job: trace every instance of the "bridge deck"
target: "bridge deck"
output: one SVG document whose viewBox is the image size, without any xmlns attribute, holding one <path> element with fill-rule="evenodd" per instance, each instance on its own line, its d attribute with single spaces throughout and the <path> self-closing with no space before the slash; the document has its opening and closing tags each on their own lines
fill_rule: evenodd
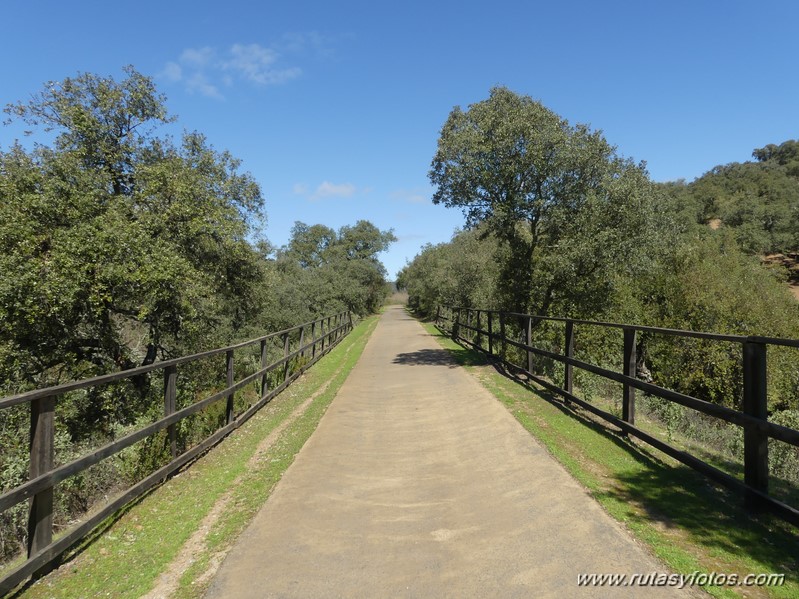
<svg viewBox="0 0 799 599">
<path fill-rule="evenodd" d="M 208 597 L 460 597 L 651 596 L 654 591 L 675 597 L 675 588 L 577 588 L 577 573 L 643 573 L 667 571 L 628 536 L 473 377 L 458 367 L 425 331 L 399 307 L 388 308 L 359 361 L 318 427 L 259 514 L 227 558 L 209 590 Z"/>
</svg>

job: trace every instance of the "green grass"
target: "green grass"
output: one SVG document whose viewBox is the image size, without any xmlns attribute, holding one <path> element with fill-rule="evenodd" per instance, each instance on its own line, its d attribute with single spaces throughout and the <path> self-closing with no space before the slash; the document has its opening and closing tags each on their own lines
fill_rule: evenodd
<svg viewBox="0 0 799 599">
<path fill-rule="evenodd" d="M 567 407 L 558 399 L 536 387 L 507 378 L 486 364 L 481 354 L 456 344 L 428 323 L 425 328 L 453 353 L 457 361 L 473 372 L 487 389 L 498 398 L 517 419 L 578 480 L 582 483 L 610 515 L 622 523 L 673 571 L 688 575 L 695 571 L 706 573 L 785 573 L 787 582 L 781 587 L 747 588 L 702 587 L 706 592 L 719 597 L 762 596 L 799 598 L 799 531 L 794 527 L 767 514 L 754 518 L 743 510 L 739 498 L 716 487 L 699 474 L 660 455 L 656 450 L 634 443 L 591 418 L 587 413 Z"/>
<path fill-rule="evenodd" d="M 202 596 L 204 585 L 193 584 L 205 570 L 213 555 L 230 547 L 254 516 L 312 432 L 359 357 L 378 320 L 374 316 L 361 322 L 339 345 L 244 425 L 190 467 L 110 520 L 70 556 L 57 571 L 19 592 L 23 597 L 139 597 L 148 592 L 215 504 L 228 492 L 231 496 L 224 513 L 207 536 L 204 548 L 193 556 L 194 562 L 181 578 L 178 597 Z M 302 414 L 284 429 L 267 453 L 248 470 L 248 463 L 263 439 L 289 418 L 293 411 L 329 381 L 327 389 L 318 395 Z"/>
</svg>

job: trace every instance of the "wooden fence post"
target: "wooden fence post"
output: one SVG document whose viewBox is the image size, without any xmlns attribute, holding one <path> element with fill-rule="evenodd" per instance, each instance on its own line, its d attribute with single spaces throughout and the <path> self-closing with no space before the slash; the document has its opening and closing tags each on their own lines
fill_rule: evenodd
<svg viewBox="0 0 799 599">
<path fill-rule="evenodd" d="M 267 343 L 266 339 L 262 339 L 260 345 L 261 367 L 262 369 L 266 368 L 268 359 L 267 352 Z M 268 389 L 268 372 L 263 372 L 261 379 L 261 400 L 267 395 Z"/>
<path fill-rule="evenodd" d="M 746 341 L 743 345 L 743 379 L 744 387 L 743 410 L 747 415 L 767 421 L 767 367 L 766 344 Z M 768 491 L 768 435 L 751 426 L 744 426 L 744 481 L 749 487 L 764 493 Z M 746 504 L 750 509 L 758 508 L 762 502 L 754 493 L 747 493 Z"/>
<path fill-rule="evenodd" d="M 467 308 L 468 336 L 470 341 L 473 343 L 475 338 L 475 331 L 473 330 L 474 326 L 474 310 L 471 308 Z"/>
<path fill-rule="evenodd" d="M 453 317 L 451 333 L 452 339 L 457 341 L 459 332 L 460 310 L 459 308 L 453 308 Z"/>
<path fill-rule="evenodd" d="M 229 349 L 226 353 L 226 380 L 228 389 L 234 385 L 234 351 Z M 234 421 L 234 392 L 231 391 L 227 396 L 226 411 L 226 423 L 229 424 Z"/>
<path fill-rule="evenodd" d="M 565 326 L 564 357 L 573 358 L 574 354 L 574 323 L 571 321 L 567 321 Z M 564 390 L 571 395 L 573 392 L 573 366 L 570 364 L 565 364 L 564 377 Z M 566 399 L 566 403 L 568 404 L 570 400 Z"/>
<path fill-rule="evenodd" d="M 168 416 L 175 412 L 176 406 L 176 391 L 177 369 L 175 365 L 164 367 L 164 415 Z M 170 449 L 170 453 L 173 460 L 177 457 L 176 432 L 176 424 L 172 424 L 167 427 L 167 432 Z"/>
<path fill-rule="evenodd" d="M 285 358 L 284 367 L 284 377 L 283 381 L 287 382 L 289 377 L 289 373 L 290 367 L 289 360 L 287 359 L 290 352 L 290 333 L 286 332 L 283 336 L 284 344 L 284 360 Z"/>
<path fill-rule="evenodd" d="M 304 343 L 304 332 L 305 328 L 303 325 L 300 329 L 299 344 L 300 353 L 300 357 L 301 361 L 304 360 L 305 352 L 304 347 L 303 349 Z"/>
<path fill-rule="evenodd" d="M 481 331 L 482 327 L 481 318 L 481 310 L 478 309 L 476 312 L 476 327 L 478 330 L 475 334 L 475 344 L 477 348 L 482 350 L 482 335 Z"/>
<path fill-rule="evenodd" d="M 629 377 L 636 378 L 636 330 L 624 328 L 624 345 L 623 374 Z M 635 388 L 625 383 L 623 387 L 622 419 L 631 424 L 635 424 Z"/>
<path fill-rule="evenodd" d="M 311 325 L 312 350 L 312 360 L 315 360 L 316 356 L 316 346 L 317 342 L 316 331 L 316 320 Z"/>
<path fill-rule="evenodd" d="M 54 461 L 54 421 L 55 397 L 45 397 L 31 401 L 30 452 L 29 477 L 33 479 L 52 470 Z M 30 557 L 51 543 L 53 528 L 53 488 L 49 487 L 40 491 L 33 496 L 30 502 L 28 525 L 28 557 Z M 48 566 L 38 571 L 34 578 L 43 575 L 52 570 L 52 566 Z"/>
<path fill-rule="evenodd" d="M 532 317 L 527 315 L 526 322 L 525 339 L 525 343 L 528 347 L 532 345 Z M 533 353 L 529 350 L 526 350 L 527 358 L 527 369 L 528 373 L 532 374 L 533 370 Z"/>
<path fill-rule="evenodd" d="M 507 345 L 506 340 L 505 317 L 505 313 L 501 311 L 499 312 L 500 334 L 500 340 L 501 344 L 500 355 L 501 360 L 504 362 L 506 358 L 506 353 Z"/>
<path fill-rule="evenodd" d="M 435 320 L 435 324 L 438 326 L 440 326 L 440 318 L 441 306 L 437 304 L 437 308 Z"/>
<path fill-rule="evenodd" d="M 493 311 L 488 311 L 487 315 L 488 347 L 488 354 L 493 356 L 493 333 L 492 329 L 493 315 Z"/>
</svg>

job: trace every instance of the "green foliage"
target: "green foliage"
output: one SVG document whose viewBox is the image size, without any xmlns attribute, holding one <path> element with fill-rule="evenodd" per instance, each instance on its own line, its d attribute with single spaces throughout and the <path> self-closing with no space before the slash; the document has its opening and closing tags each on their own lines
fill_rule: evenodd
<svg viewBox="0 0 799 599">
<path fill-rule="evenodd" d="M 760 162 L 719 167 L 689 186 L 682 182 L 652 186 L 642 168 L 620 159 L 600 135 L 580 126 L 572 127 L 539 104 L 501 88 L 493 90 L 489 99 L 462 110 L 455 108 L 444 126 L 430 176 L 437 188 L 435 201 L 463 209 L 472 232 L 457 234 L 450 243 L 427 247 L 401 272 L 400 283 L 409 290 L 411 307 L 432 315 L 439 304 L 506 309 L 700 331 L 799 338 L 796 305 L 779 270 L 765 269 L 751 253 L 791 247 L 796 230 L 797 180 L 794 176 L 798 143 L 791 142 L 754 151 Z M 646 333 L 638 338 L 639 368 L 650 373 L 656 383 L 702 399 L 740 409 L 742 398 L 741 349 L 737 344 L 677 338 Z M 799 377 L 794 366 L 795 351 L 773 347 L 769 353 L 769 407 L 773 414 L 799 406 Z M 575 340 L 576 357 L 619 371 L 622 341 L 611 331 L 581 325 Z M 558 352 L 562 347 L 562 334 L 539 322 L 534 324 L 535 345 Z M 576 373 L 581 392 L 599 396 L 617 392 L 587 374 Z M 562 366 L 536 359 L 536 372 L 560 380 Z M 658 410 L 669 427 L 677 426 L 678 415 L 663 409 Z M 706 221 L 719 216 L 725 225 L 712 231 Z M 510 335 L 522 335 L 509 323 Z"/>
<path fill-rule="evenodd" d="M 433 314 L 439 305 L 486 308 L 493 305 L 496 286 L 496 267 L 494 259 L 498 246 L 493 238 L 483 236 L 479 229 L 456 233 L 450 242 L 434 246 L 429 243 L 398 275 L 397 286 L 408 291 L 410 308 L 425 314 Z"/>
<path fill-rule="evenodd" d="M 667 193 L 701 224 L 717 218 L 723 226 L 732 229 L 741 248 L 750 253 L 759 254 L 775 252 L 788 252 L 799 248 L 799 211 L 799 142 L 791 140 L 778 145 L 770 144 L 753 152 L 757 162 L 733 163 L 716 167 L 689 185 L 681 184 L 662 184 L 662 189 Z"/>
<path fill-rule="evenodd" d="M 226 335 L 257 308 L 252 297 L 261 273 L 257 257 L 245 238 L 263 202 L 259 188 L 249 175 L 238 174 L 239 162 L 226 153 L 215 152 L 198 133 L 187 133 L 179 146 L 153 134 L 153 126 L 169 121 L 162 101 L 149 79 L 127 68 L 127 78 L 121 83 L 87 74 L 52 85 L 28 103 L 8 107 L 7 111 L 29 123 L 57 132 L 52 148 L 40 145 L 27 153 L 19 144 L 0 154 L 0 335 L 2 377 L 18 388 L 54 383 L 61 380 L 152 362 L 158 354 L 173 355 L 219 334 Z"/>
<path fill-rule="evenodd" d="M 799 338 L 799 327 L 796 318 L 799 307 L 776 271 L 763 268 L 758 260 L 741 252 L 730 232 L 704 230 L 698 235 L 685 235 L 677 239 L 670 250 L 662 254 L 655 268 L 635 280 L 625 282 L 625 293 L 617 295 L 607 319 L 670 328 L 731 334 Z M 638 345 L 639 361 L 646 364 L 658 384 L 710 401 L 740 409 L 742 397 L 741 349 L 738 344 L 646 334 L 641 334 Z M 769 404 L 774 411 L 797 405 L 797 376 L 791 364 L 792 351 L 773 347 L 769 355 Z"/>
<path fill-rule="evenodd" d="M 769 472 L 775 476 L 794 481 L 799 477 L 799 448 L 780 441 L 770 440 L 769 445 Z M 772 419 L 773 422 L 799 431 L 799 410 L 793 409 L 779 412 Z"/>
<path fill-rule="evenodd" d="M 385 277 L 385 269 L 378 259 L 378 254 L 386 250 L 396 238 L 391 231 L 381 231 L 369 221 L 360 220 L 353 226 L 344 226 L 337 232 L 323 225 L 308 225 L 299 221 L 295 223 L 289 243 L 278 251 L 274 267 L 276 282 L 273 288 L 274 297 L 270 304 L 275 307 L 270 310 L 270 322 L 279 328 L 298 323 L 297 316 L 306 321 L 340 310 L 348 310 L 360 316 L 375 313 L 382 305 L 388 293 Z"/>
<path fill-rule="evenodd" d="M 506 249 L 499 263 L 498 296 L 503 307 L 516 311 L 546 314 L 555 307 L 560 312 L 585 314 L 600 308 L 612 287 L 614 273 L 636 270 L 646 260 L 654 193 L 643 166 L 616 156 L 615 149 L 597 132 L 584 125 L 572 126 L 539 103 L 503 88 L 494 88 L 487 100 L 472 105 L 465 112 L 455 107 L 443 127 L 430 173 L 431 182 L 436 186 L 433 202 L 463 209 L 469 227 L 482 223 Z"/>
<path fill-rule="evenodd" d="M 794 177 L 799 177 L 799 140 L 788 140 L 778 146 L 774 144 L 769 144 L 763 148 L 753 150 L 753 157 L 760 162 L 772 162 L 784 167 L 786 167 L 787 174 Z"/>
<path fill-rule="evenodd" d="M 361 315 L 377 311 L 386 295 L 385 271 L 377 256 L 396 238 L 364 220 L 336 232 L 321 225 L 296 225 L 290 246 L 274 260 L 267 240 L 256 238 L 265 203 L 258 185 L 229 152 L 215 150 L 199 132 L 186 132 L 178 142 L 160 132 L 173 120 L 151 79 L 128 67 L 121 81 L 86 73 L 49 84 L 27 102 L 6 106 L 5 113 L 39 131 L 43 143 L 0 148 L 0 396 L 151 363 L 223 345 L 347 309 Z M 57 460 L 60 464 L 95 451 L 97 447 L 157 419 L 163 413 L 161 373 L 61 395 L 56 408 Z M 98 498 L 143 477 L 170 459 L 166 433 L 153 436 L 57 486 L 57 526 L 75 518 Z M 6 490 L 26 480 L 29 408 L 25 405 L 0 412 L 0 486 Z M 180 409 L 222 388 L 225 365 L 206 361 L 180 367 L 177 404 Z M 177 446 L 181 452 L 220 427 L 224 420 L 224 402 L 219 402 L 178 425 Z M 22 504 L 0 515 L 0 557 L 8 556 L 24 543 L 26 508 Z M 256 369 L 260 357 L 236 353 L 236 377 L 242 378 Z M 252 395 L 236 393 L 237 414 L 252 405 Z M 274 388 L 282 371 L 269 374 Z"/>
</svg>

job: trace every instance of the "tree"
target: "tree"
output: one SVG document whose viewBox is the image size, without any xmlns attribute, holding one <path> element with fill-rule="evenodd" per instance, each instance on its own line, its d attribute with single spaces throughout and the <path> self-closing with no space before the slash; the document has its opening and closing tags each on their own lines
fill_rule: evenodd
<svg viewBox="0 0 799 599">
<path fill-rule="evenodd" d="M 779 146 L 771 145 L 753 152 L 759 162 L 732 163 L 715 167 L 683 189 L 681 194 L 696 207 L 698 220 L 704 224 L 715 218 L 725 227 L 732 229 L 738 242 L 745 251 L 754 254 L 761 254 L 773 252 L 789 252 L 799 248 L 799 214 L 795 208 L 799 203 L 799 178 L 791 173 L 791 168 L 796 169 L 799 162 L 793 160 L 792 150 L 796 147 L 790 141 Z M 664 186 L 665 192 L 675 198 L 676 188 Z"/>
<path fill-rule="evenodd" d="M 386 272 L 376 256 L 389 248 L 388 247 L 397 240 L 392 231 L 381 231 L 369 221 L 360 220 L 353 226 L 343 226 L 339 232 L 339 245 L 343 250 L 348 260 L 363 260 L 378 266 L 382 273 Z"/>
<path fill-rule="evenodd" d="M 450 242 L 436 245 L 426 244 L 415 258 L 402 269 L 397 280 L 397 287 L 408 291 L 410 308 L 429 316 L 434 314 L 439 305 L 487 308 L 494 306 L 496 291 L 495 257 L 498 250 L 496 240 L 478 228 L 473 230 L 456 232 Z"/>
<path fill-rule="evenodd" d="M 337 241 L 337 234 L 332 228 L 319 224 L 310 226 L 297 220 L 291 230 L 291 238 L 287 250 L 287 254 L 297 261 L 302 268 L 309 268 L 320 267 L 324 263 L 327 252 Z"/>
<path fill-rule="evenodd" d="M 788 140 L 778 146 L 774 144 L 769 144 L 763 148 L 755 149 L 752 154 L 754 158 L 760 162 L 773 162 L 780 166 L 785 167 L 787 173 L 791 176 L 799 178 L 799 140 Z"/>
<path fill-rule="evenodd" d="M 276 264 L 278 280 L 275 290 L 277 307 L 273 311 L 279 315 L 274 324 L 285 327 L 292 322 L 286 319 L 291 315 L 301 314 L 303 319 L 311 319 L 336 310 L 349 310 L 362 316 L 377 311 L 386 297 L 386 271 L 378 257 L 396 239 L 392 231 L 382 231 L 369 221 L 361 220 L 354 225 L 341 227 L 338 232 L 321 224 L 311 225 L 298 221 L 293 226 L 289 243 L 278 252 Z"/>
<path fill-rule="evenodd" d="M 596 311 L 610 292 L 616 271 L 634 269 L 644 260 L 651 227 L 654 192 L 643 166 L 617 156 L 614 148 L 600 134 L 584 125 L 572 126 L 541 104 L 504 88 L 493 88 L 488 99 L 472 105 L 465 112 L 456 106 L 443 126 L 429 176 L 436 189 L 433 202 L 463 209 L 469 228 L 481 223 L 506 250 L 500 265 L 499 281 L 502 307 L 546 315 L 555 305 L 563 313 Z"/>
<path fill-rule="evenodd" d="M 7 106 L 6 113 L 54 134 L 52 146 L 38 145 L 28 152 L 19 143 L 0 153 L 0 371 L 11 388 L 30 387 L 152 362 L 158 356 L 175 355 L 220 337 L 226 338 L 259 308 L 255 290 L 262 277 L 262 264 L 247 240 L 251 219 L 259 215 L 264 200 L 251 175 L 238 173 L 240 162 L 226 152 L 216 152 L 199 133 L 186 133 L 179 145 L 156 135 L 157 127 L 172 120 L 151 80 L 128 67 L 121 82 L 87 73 L 49 85 L 27 103 Z"/>
</svg>

